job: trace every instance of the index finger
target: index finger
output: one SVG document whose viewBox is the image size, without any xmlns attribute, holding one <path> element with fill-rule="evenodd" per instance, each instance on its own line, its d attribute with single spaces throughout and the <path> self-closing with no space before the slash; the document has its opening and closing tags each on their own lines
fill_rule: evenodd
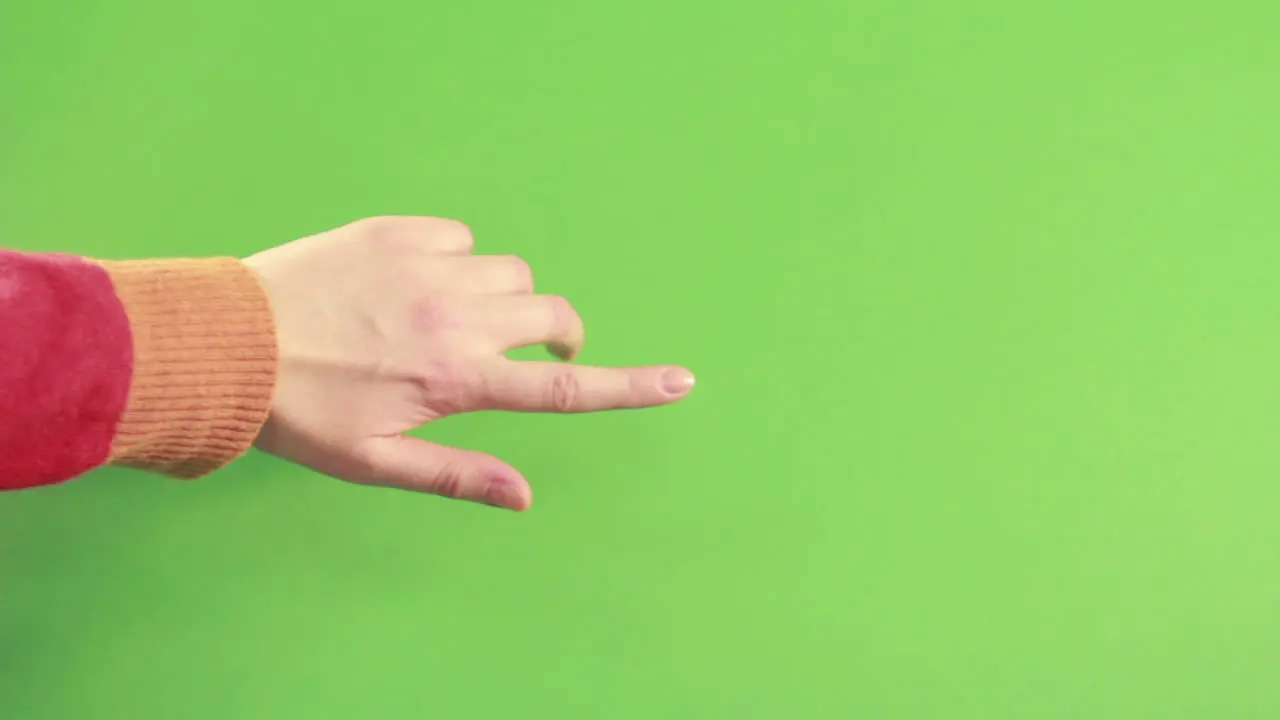
<svg viewBox="0 0 1280 720">
<path fill-rule="evenodd" d="M 615 368 L 591 366 L 578 366 L 552 362 L 529 362 L 503 361 L 494 365 L 486 374 L 487 405 L 492 409 L 537 412 L 579 413 L 616 409 L 649 407 L 668 404 L 680 400 L 690 392 L 694 384 L 694 375 L 685 368 L 669 365 Z"/>
</svg>

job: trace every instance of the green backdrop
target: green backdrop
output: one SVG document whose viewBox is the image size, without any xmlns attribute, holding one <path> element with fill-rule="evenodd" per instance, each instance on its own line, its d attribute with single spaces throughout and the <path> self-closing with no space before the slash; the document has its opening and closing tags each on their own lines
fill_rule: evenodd
<svg viewBox="0 0 1280 720">
<path fill-rule="evenodd" d="M 0 716 L 6 720 L 436 718 L 881 718 L 1249 720 L 1280 717 L 1280 6 L 1273 2 L 729 0 L 181 3 L 0 0 L 0 237 L 7 246 L 117 257 L 245 253 L 364 216 L 397 212 L 462 217 L 474 226 L 481 251 L 520 253 L 534 264 L 542 288 L 570 296 L 588 321 L 587 363 L 685 362 L 701 379 L 687 403 L 654 411 L 567 418 L 481 414 L 430 427 L 431 438 L 495 452 L 528 473 L 538 497 L 529 515 L 341 484 L 257 455 L 194 485 L 108 470 L 66 486 L 0 497 Z"/>
</svg>

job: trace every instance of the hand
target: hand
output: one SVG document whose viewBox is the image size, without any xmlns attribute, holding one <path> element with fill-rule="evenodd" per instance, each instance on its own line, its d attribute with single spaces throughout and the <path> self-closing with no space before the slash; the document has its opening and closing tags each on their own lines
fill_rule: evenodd
<svg viewBox="0 0 1280 720">
<path fill-rule="evenodd" d="M 456 221 L 423 217 L 369 218 L 256 254 L 244 261 L 260 277 L 271 302 L 279 340 L 279 374 L 270 417 L 256 443 L 259 448 L 334 477 L 358 483 L 389 486 L 478 501 L 515 510 L 527 510 L 533 497 L 529 484 L 515 468 L 489 455 L 438 445 L 403 433 L 451 414 L 490 409 L 544 412 L 582 412 L 663 405 L 684 397 L 693 386 L 693 375 L 677 366 L 602 368 L 551 362 L 516 362 L 503 354 L 516 347 L 543 344 L 566 361 L 576 355 L 583 342 L 583 322 L 570 304 L 559 296 L 534 294 L 530 267 L 516 256 L 473 256 L 470 229 Z"/>
</svg>

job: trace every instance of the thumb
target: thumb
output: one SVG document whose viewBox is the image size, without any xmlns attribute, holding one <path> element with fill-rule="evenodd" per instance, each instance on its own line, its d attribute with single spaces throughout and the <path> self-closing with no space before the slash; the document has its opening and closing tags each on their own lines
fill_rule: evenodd
<svg viewBox="0 0 1280 720">
<path fill-rule="evenodd" d="M 519 511 L 528 509 L 532 499 L 531 488 L 519 472 L 499 459 L 483 453 L 448 447 L 410 436 L 400 435 L 371 441 L 366 453 L 373 467 L 377 468 L 376 483 L 409 490 L 468 500 Z"/>
</svg>

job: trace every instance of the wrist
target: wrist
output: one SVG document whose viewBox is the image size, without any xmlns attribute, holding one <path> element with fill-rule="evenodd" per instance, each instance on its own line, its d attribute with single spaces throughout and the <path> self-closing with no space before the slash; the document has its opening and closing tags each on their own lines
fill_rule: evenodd
<svg viewBox="0 0 1280 720">
<path fill-rule="evenodd" d="M 185 260 L 150 260 L 101 263 L 109 273 L 129 319 L 133 345 L 133 375 L 124 412 L 119 423 L 110 459 L 113 464 L 143 468 L 182 478 L 198 477 L 219 468 L 247 451 L 266 420 L 274 390 L 277 352 L 274 323 L 266 294 L 251 270 L 234 257 Z"/>
</svg>

